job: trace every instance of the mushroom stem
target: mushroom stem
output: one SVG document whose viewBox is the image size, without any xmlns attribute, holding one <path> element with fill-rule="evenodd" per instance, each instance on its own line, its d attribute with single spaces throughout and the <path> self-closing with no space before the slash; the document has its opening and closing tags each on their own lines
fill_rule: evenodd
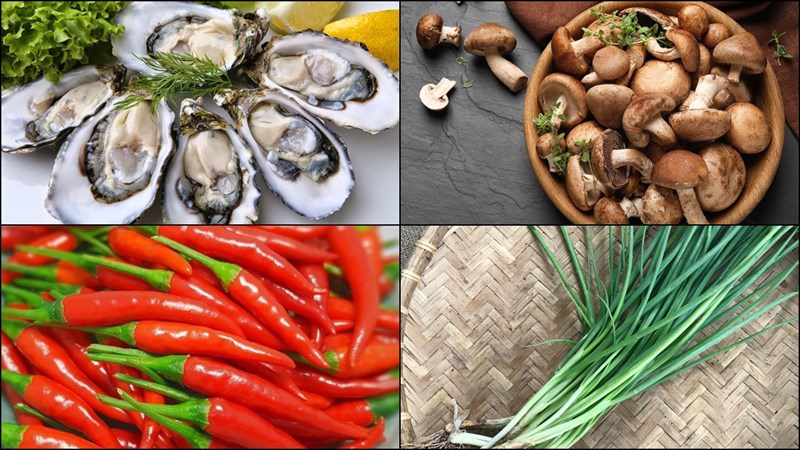
<svg viewBox="0 0 800 450">
<path fill-rule="evenodd" d="M 460 45 L 461 37 L 461 26 L 450 27 L 446 26 L 442 26 L 440 42 L 447 42 L 457 46 Z"/>
<path fill-rule="evenodd" d="M 730 68 L 727 78 L 733 83 L 738 83 L 740 79 L 740 76 L 743 66 L 739 65 L 731 65 Z"/>
<path fill-rule="evenodd" d="M 643 129 L 651 133 L 652 139 L 659 145 L 665 147 L 671 147 L 677 139 L 673 130 L 660 114 L 657 114 L 644 124 Z"/>
<path fill-rule="evenodd" d="M 649 184 L 651 181 L 651 176 L 653 165 L 652 161 L 641 152 L 635 149 L 614 149 L 611 154 L 611 160 L 613 168 L 626 167 L 632 167 L 640 173 L 642 178 L 642 182 Z"/>
<path fill-rule="evenodd" d="M 642 217 L 642 208 L 643 204 L 641 198 L 636 198 L 632 200 L 626 198 L 622 198 L 619 203 L 620 206 L 625 213 L 629 218 L 634 217 Z"/>
<path fill-rule="evenodd" d="M 442 78 L 434 87 L 430 92 L 433 98 L 441 98 L 447 94 L 456 84 L 456 81 L 445 78 Z"/>
<path fill-rule="evenodd" d="M 555 130 L 558 130 L 560 128 L 562 121 L 561 117 L 566 109 L 567 96 L 562 95 L 557 98 L 556 103 L 553 103 L 554 108 L 551 117 L 551 121 L 553 124 Z"/>
<path fill-rule="evenodd" d="M 572 42 L 571 45 L 575 54 L 580 56 L 585 55 L 591 54 L 605 45 L 601 40 L 594 36 L 585 36 L 578 40 Z"/>
<path fill-rule="evenodd" d="M 690 188 L 686 189 L 678 189 L 676 190 L 683 212 L 688 224 L 707 224 L 709 223 L 703 213 L 697 198 L 694 188 Z"/>
<path fill-rule="evenodd" d="M 712 74 L 708 74 L 700 78 L 697 85 L 693 99 L 689 104 L 687 110 L 708 109 L 713 102 L 716 95 L 728 86 L 728 80 L 724 77 Z"/>
<path fill-rule="evenodd" d="M 527 75 L 515 65 L 497 53 L 486 53 L 486 59 L 490 68 L 500 81 L 504 84 L 513 92 L 518 92 L 526 86 L 527 82 Z"/>
</svg>

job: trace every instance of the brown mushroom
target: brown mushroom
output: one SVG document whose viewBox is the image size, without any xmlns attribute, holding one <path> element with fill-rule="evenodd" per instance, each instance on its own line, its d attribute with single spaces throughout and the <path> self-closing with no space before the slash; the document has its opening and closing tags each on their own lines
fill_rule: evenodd
<svg viewBox="0 0 800 450">
<path fill-rule="evenodd" d="M 637 96 L 647 94 L 661 94 L 670 96 L 674 101 L 676 105 L 681 103 L 689 94 L 691 87 L 691 81 L 689 75 L 680 64 L 668 61 L 650 60 L 645 62 L 643 66 L 637 70 L 633 76 L 630 86 Z"/>
<path fill-rule="evenodd" d="M 629 87 L 613 84 L 603 84 L 593 87 L 588 90 L 586 94 L 586 102 L 589 110 L 597 121 L 605 127 L 612 128 L 621 128 L 623 114 L 634 96 L 634 92 Z"/>
<path fill-rule="evenodd" d="M 662 47 L 656 39 L 648 39 L 645 45 L 649 53 L 659 60 L 666 61 L 671 61 L 680 58 L 684 69 L 688 72 L 693 72 L 697 70 L 699 63 L 699 46 L 693 35 L 688 31 L 676 28 L 666 30 L 665 36 L 668 40 L 673 43 L 673 47 L 669 48 Z"/>
<path fill-rule="evenodd" d="M 618 202 L 610 197 L 603 197 L 597 203 L 594 209 L 593 216 L 596 223 L 601 224 L 629 224 L 629 218 L 641 216 L 642 202 L 641 198 L 632 200 L 625 198 Z"/>
<path fill-rule="evenodd" d="M 591 163 L 594 174 L 603 185 L 610 189 L 620 189 L 628 180 L 627 171 L 631 168 L 636 169 L 641 175 L 642 182 L 649 183 L 653 166 L 651 161 L 642 153 L 635 149 L 626 148 L 620 134 L 614 130 L 608 129 L 594 141 L 591 154 Z"/>
<path fill-rule="evenodd" d="M 750 103 L 736 102 L 729 106 L 726 110 L 730 115 L 730 127 L 725 136 L 726 140 L 738 150 L 743 153 L 750 154 L 758 153 L 764 150 L 769 144 L 771 140 L 771 129 L 767 118 L 760 108 Z"/>
<path fill-rule="evenodd" d="M 683 213 L 689 224 L 708 224 L 699 204 L 694 188 L 704 179 L 708 176 L 708 170 L 703 158 L 694 153 L 684 150 L 674 150 L 665 154 L 654 167 L 652 175 L 653 183 L 663 187 L 676 190 Z"/>
<path fill-rule="evenodd" d="M 513 51 L 516 45 L 516 39 L 512 32 L 498 23 L 486 22 L 474 29 L 467 37 L 464 43 L 464 49 L 471 54 L 485 57 L 490 68 L 497 78 L 513 92 L 518 92 L 526 86 L 528 78 L 526 74 L 515 65 L 503 57 Z"/>
<path fill-rule="evenodd" d="M 713 109 L 696 109 L 677 112 L 673 114 L 669 117 L 669 123 L 676 136 L 682 140 L 688 142 L 710 142 L 724 135 L 728 132 L 731 122 L 731 116 L 729 112 Z"/>
<path fill-rule="evenodd" d="M 709 25 L 708 16 L 706 12 L 700 5 L 690 4 L 681 8 L 678 13 L 679 24 L 681 28 L 689 32 L 699 41 L 704 35 L 708 29 Z"/>
<path fill-rule="evenodd" d="M 561 73 L 551 73 L 541 81 L 538 91 L 538 100 L 541 111 L 546 112 L 554 105 L 553 122 L 556 129 L 562 127 L 571 128 L 582 122 L 587 116 L 586 92 L 578 80 L 568 75 Z"/>
<path fill-rule="evenodd" d="M 709 50 L 713 50 L 718 44 L 731 36 L 730 32 L 725 24 L 719 23 L 711 23 L 703 39 L 703 43 Z"/>
<path fill-rule="evenodd" d="M 637 69 L 641 68 L 645 62 L 646 54 L 646 50 L 644 44 L 633 44 L 635 45 L 628 46 L 625 51 L 629 59 L 629 67 L 625 76 L 617 80 L 616 84 L 624 85 L 627 86 Z"/>
<path fill-rule="evenodd" d="M 629 69 L 630 60 L 625 51 L 615 46 L 607 46 L 598 50 L 595 54 L 592 60 L 592 67 L 601 80 L 615 80 L 625 75 Z"/>
<path fill-rule="evenodd" d="M 424 85 L 420 91 L 420 99 L 424 106 L 433 111 L 438 111 L 443 109 L 448 105 L 449 101 L 447 93 L 455 86 L 456 82 L 443 77 L 437 84 L 430 84 Z"/>
<path fill-rule="evenodd" d="M 555 64 L 561 70 L 569 74 L 576 76 L 580 76 L 586 73 L 589 69 L 589 65 L 587 55 L 592 54 L 604 45 L 602 41 L 596 37 L 592 36 L 586 36 L 576 41 L 572 39 L 569 32 L 566 27 L 560 26 L 554 33 L 551 42 L 551 47 L 553 54 Z"/>
<path fill-rule="evenodd" d="M 710 108 L 716 95 L 721 91 L 727 88 L 730 84 L 726 78 L 712 74 L 708 74 L 699 79 L 692 102 L 687 107 L 688 110 L 699 109 L 706 109 Z"/>
<path fill-rule="evenodd" d="M 642 7 L 632 7 L 624 9 L 620 12 L 623 16 L 635 11 L 637 15 L 639 25 L 649 26 L 648 21 L 659 25 L 660 29 L 667 30 L 676 26 L 675 22 L 668 16 L 660 12 L 653 9 Z"/>
<path fill-rule="evenodd" d="M 589 173 L 584 169 L 584 165 L 579 156 L 575 155 L 569 158 L 566 169 L 565 178 L 566 188 L 569 196 L 575 206 L 582 211 L 588 211 L 592 209 L 605 192 L 603 186 Z"/>
<path fill-rule="evenodd" d="M 697 85 L 699 79 L 703 76 L 709 74 L 711 70 L 712 60 L 711 52 L 708 49 L 708 48 L 701 44 L 699 47 L 699 62 L 698 69 L 690 75 L 692 81 L 692 85 L 695 86 Z"/>
<path fill-rule="evenodd" d="M 595 139 L 603 133 L 603 128 L 600 127 L 596 121 L 587 121 L 576 126 L 567 134 L 566 141 L 567 148 L 571 154 L 576 155 L 580 153 L 585 149 L 591 149 Z"/>
<path fill-rule="evenodd" d="M 634 147 L 646 147 L 651 138 L 659 145 L 665 148 L 670 148 L 676 144 L 676 136 L 668 123 L 662 118 L 662 114 L 671 112 L 675 107 L 675 103 L 671 97 L 658 94 L 647 94 L 634 97 L 623 114 L 623 128 L 628 139 Z"/>
<path fill-rule="evenodd" d="M 677 195 L 674 190 L 662 187 L 655 184 L 650 184 L 642 197 L 642 213 L 641 218 L 643 223 L 648 224 L 676 224 L 680 223 L 683 217 L 682 209 Z"/>
<path fill-rule="evenodd" d="M 766 69 L 766 57 L 757 38 L 750 33 L 744 32 L 732 36 L 719 43 L 713 50 L 713 58 L 716 63 L 730 65 L 730 71 L 726 77 L 734 83 L 738 83 L 741 71 L 748 74 L 760 74 Z"/>
<path fill-rule="evenodd" d="M 708 176 L 695 187 L 699 203 L 704 211 L 715 212 L 721 211 L 733 204 L 742 192 L 745 181 L 745 164 L 739 153 L 732 147 L 726 144 L 717 142 L 705 147 L 698 153 L 704 160 L 708 169 Z"/>
<path fill-rule="evenodd" d="M 459 46 L 461 41 L 461 26 L 451 27 L 443 26 L 444 22 L 442 17 L 434 13 L 430 13 L 421 17 L 417 25 L 416 34 L 417 40 L 420 46 L 426 50 L 431 50 L 441 43 L 444 42 Z"/>
<path fill-rule="evenodd" d="M 542 135 L 537 138 L 536 148 L 538 156 L 547 161 L 550 172 L 555 173 L 561 172 L 561 168 L 556 165 L 553 151 L 555 147 L 563 148 L 564 143 L 562 134 L 558 134 L 554 132 L 550 132 Z"/>
</svg>

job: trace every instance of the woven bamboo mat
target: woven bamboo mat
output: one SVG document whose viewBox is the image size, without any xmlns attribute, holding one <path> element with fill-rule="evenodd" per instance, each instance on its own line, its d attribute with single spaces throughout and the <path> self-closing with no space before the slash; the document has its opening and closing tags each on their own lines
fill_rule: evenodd
<svg viewBox="0 0 800 450">
<path fill-rule="evenodd" d="M 568 350 L 566 346 L 555 344 L 528 347 L 524 345 L 556 338 L 579 338 L 580 326 L 572 306 L 548 260 L 525 227 L 438 227 L 427 228 L 415 245 L 401 280 L 401 311 L 403 315 L 403 349 L 401 437 L 404 444 L 417 441 L 444 428 L 453 418 L 453 400 L 474 419 L 512 416 L 537 389 L 545 383 Z M 797 322 L 762 335 L 617 406 L 581 442 L 580 447 L 602 448 L 677 447 L 798 448 L 798 341 Z M 767 313 L 740 331 L 741 335 L 799 315 L 796 298 Z M 572 266 L 557 227 L 541 227 L 565 270 Z M 608 238 L 605 228 L 594 227 L 596 257 L 602 262 Z M 581 260 L 585 257 L 585 234 L 581 227 L 569 229 Z M 774 291 L 774 297 L 798 289 L 797 271 Z M 779 272 L 798 258 L 796 253 L 786 258 L 773 270 Z"/>
</svg>

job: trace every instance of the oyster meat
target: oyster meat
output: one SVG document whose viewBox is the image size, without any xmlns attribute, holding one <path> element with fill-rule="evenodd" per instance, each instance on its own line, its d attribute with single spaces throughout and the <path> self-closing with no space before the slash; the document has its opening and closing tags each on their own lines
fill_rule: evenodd
<svg viewBox="0 0 800 450">
<path fill-rule="evenodd" d="M 57 141 L 100 110 L 116 92 L 120 91 L 126 72 L 125 66 L 120 65 L 115 66 L 82 66 L 64 75 L 58 84 L 52 83 L 43 78 L 24 86 L 3 91 L 2 100 L 3 119 L 2 134 L 2 151 L 10 153 L 25 153 Z"/>
<path fill-rule="evenodd" d="M 162 176 L 174 150 L 174 140 L 172 134 L 172 125 L 174 114 L 163 100 L 158 103 L 154 112 L 148 99 L 129 109 L 115 109 L 116 105 L 125 99 L 126 95 L 113 97 L 102 111 L 74 130 L 61 146 L 52 172 L 46 204 L 49 213 L 64 223 L 99 223 L 122 224 L 133 222 L 150 206 L 155 198 Z"/>
<path fill-rule="evenodd" d="M 203 108 L 201 99 L 185 99 L 181 105 L 181 129 L 175 161 L 170 165 L 165 184 L 163 217 L 165 222 L 185 224 L 209 223 L 213 224 L 236 223 L 251 223 L 257 220 L 260 193 L 255 181 L 256 169 L 251 150 L 236 133 L 230 124 L 219 116 Z"/>
<path fill-rule="evenodd" d="M 229 112 L 241 137 L 252 148 L 261 171 L 270 189 L 290 208 L 301 215 L 314 219 L 325 217 L 340 209 L 348 197 L 354 185 L 354 177 L 346 147 L 340 137 L 330 130 L 317 118 L 307 112 L 295 101 L 275 90 L 266 89 L 254 90 L 225 90 L 215 96 L 215 101 Z"/>
<path fill-rule="evenodd" d="M 243 66 L 242 73 L 259 86 L 279 90 L 296 101 L 313 114 L 342 126 L 356 128 L 373 134 L 396 125 L 399 120 L 399 82 L 387 65 L 369 53 L 363 44 L 333 38 L 315 31 L 304 31 L 272 40 L 256 60 Z"/>
<path fill-rule="evenodd" d="M 237 11 L 220 9 L 188 2 L 159 2 L 133 1 L 117 14 L 116 23 L 126 27 L 125 32 L 112 38 L 113 54 L 130 69 L 147 74 L 155 74 L 155 70 L 138 58 L 158 53 L 190 54 L 200 57 L 206 57 L 221 67 L 231 69 L 243 61 L 247 56 L 261 48 L 269 26 L 269 18 L 262 9 L 254 13 L 241 14 Z"/>
</svg>

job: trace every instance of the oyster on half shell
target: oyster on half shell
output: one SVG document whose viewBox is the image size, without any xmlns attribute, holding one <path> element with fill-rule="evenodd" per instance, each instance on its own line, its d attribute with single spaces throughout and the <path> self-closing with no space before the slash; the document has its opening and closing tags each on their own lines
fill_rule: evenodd
<svg viewBox="0 0 800 450">
<path fill-rule="evenodd" d="M 121 65 L 111 66 L 96 66 L 86 65 L 66 73 L 56 85 L 43 78 L 24 86 L 4 90 L 2 96 L 3 121 L 2 126 L 2 151 L 9 153 L 25 153 L 55 142 L 100 110 L 116 92 L 120 91 L 126 72 L 125 67 Z"/>
<path fill-rule="evenodd" d="M 334 38 L 314 31 L 304 31 L 273 39 L 257 59 L 243 66 L 242 73 L 259 86 L 278 90 L 300 103 L 302 107 L 316 116 L 332 121 L 341 126 L 355 128 L 374 134 L 397 124 L 399 120 L 399 82 L 387 65 L 369 53 L 363 44 Z"/>
<path fill-rule="evenodd" d="M 115 110 L 117 104 L 125 99 L 127 95 L 117 95 L 102 110 L 76 129 L 62 144 L 54 165 L 46 201 L 46 208 L 51 215 L 65 223 L 87 223 L 124 224 L 133 222 L 150 206 L 155 198 L 162 176 L 174 150 L 174 142 L 172 131 L 173 113 L 164 100 L 160 101 L 153 113 L 150 100 L 145 100 L 131 109 Z"/>
<path fill-rule="evenodd" d="M 348 197 L 354 185 L 354 177 L 346 147 L 340 137 L 330 130 L 317 118 L 307 112 L 295 101 L 275 90 L 266 89 L 254 90 L 225 90 L 214 97 L 215 102 L 226 109 L 233 119 L 237 130 L 245 142 L 254 150 L 256 159 L 269 188 L 290 208 L 301 215 L 314 219 L 320 219 L 340 209 Z"/>
<path fill-rule="evenodd" d="M 205 57 L 228 70 L 239 64 L 252 53 L 260 50 L 269 27 L 269 17 L 262 9 L 252 13 L 242 14 L 234 10 L 224 10 L 188 2 L 163 2 L 133 1 L 116 15 L 117 24 L 125 26 L 125 32 L 112 38 L 113 54 L 130 69 L 147 74 L 154 74 L 155 71 L 138 58 L 158 53 L 177 53 Z"/>
<path fill-rule="evenodd" d="M 257 221 L 260 193 L 255 181 L 256 169 L 251 150 L 236 133 L 231 125 L 221 117 L 205 109 L 201 99 L 185 99 L 181 104 L 181 126 L 176 155 L 165 180 L 163 218 L 166 223 L 197 224 L 251 223 Z"/>
</svg>

